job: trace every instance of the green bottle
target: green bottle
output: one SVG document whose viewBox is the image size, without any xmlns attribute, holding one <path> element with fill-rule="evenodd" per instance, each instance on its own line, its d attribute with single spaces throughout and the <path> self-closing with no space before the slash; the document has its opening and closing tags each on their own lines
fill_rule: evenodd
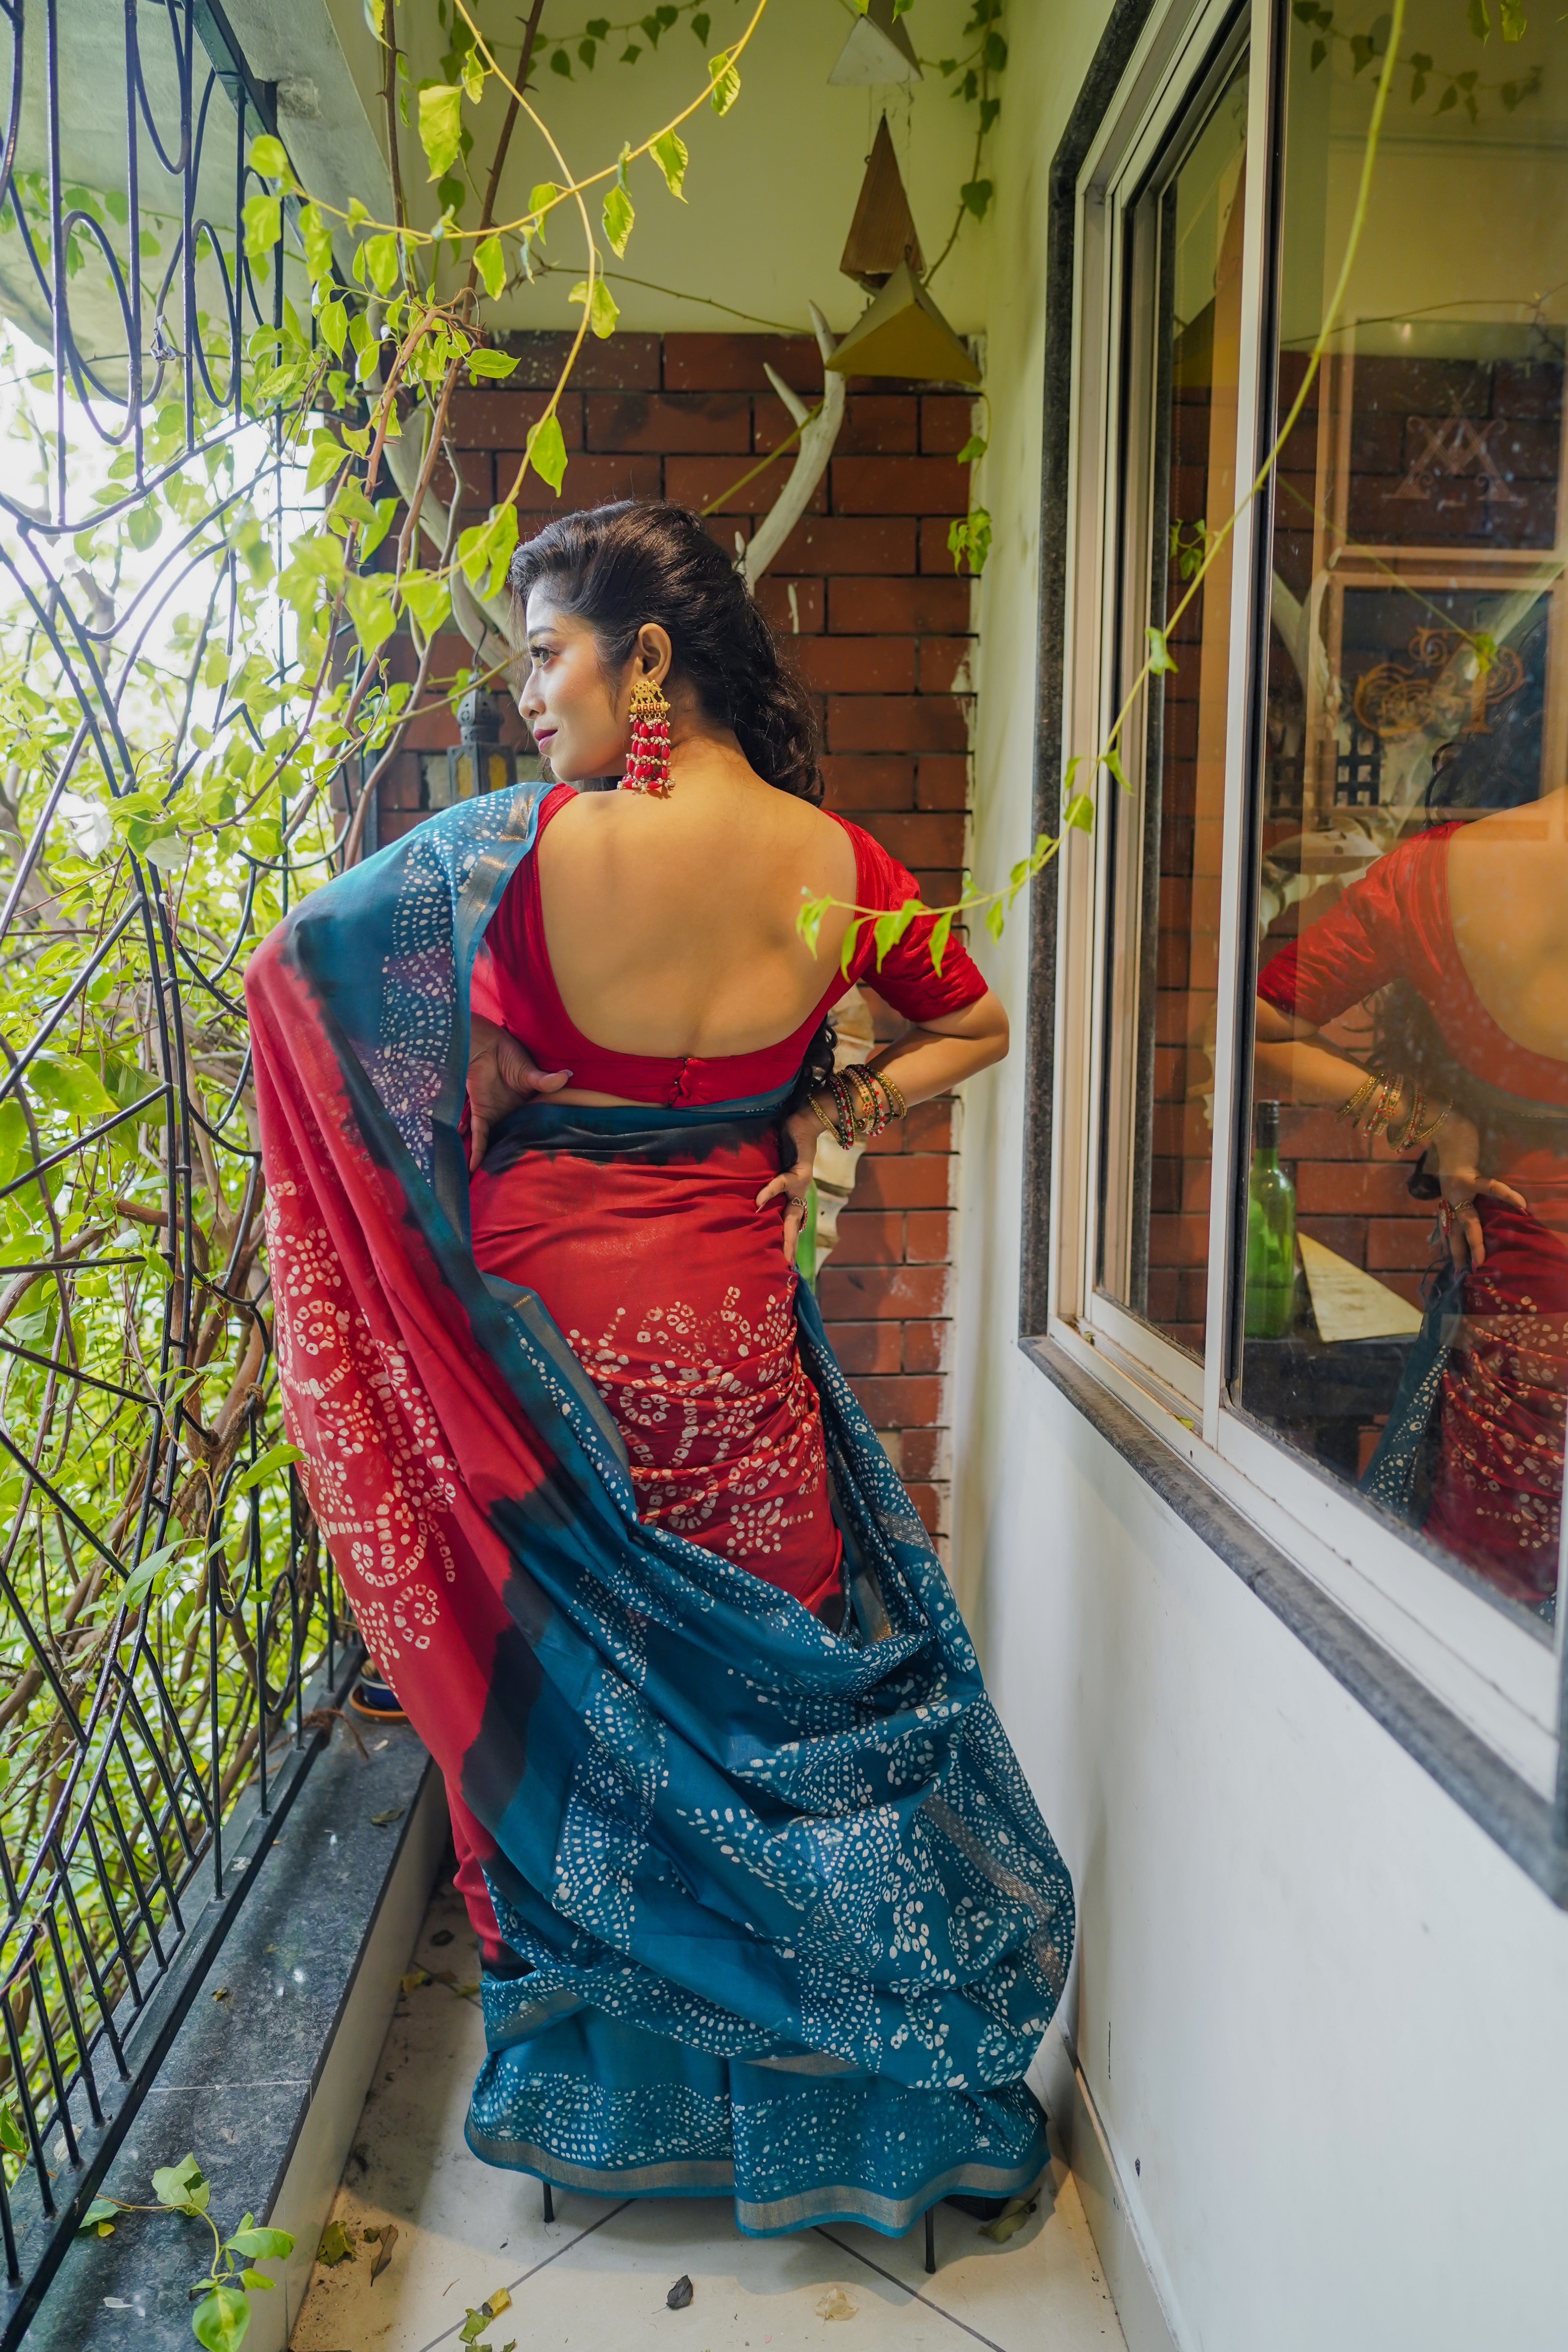
<svg viewBox="0 0 1568 2352">
<path fill-rule="evenodd" d="M 1276 1100 L 1261 1100 L 1255 1105 L 1255 1148 L 1249 1172 L 1245 1309 L 1245 1333 L 1249 1338 L 1279 1338 L 1289 1332 L 1295 1314 L 1296 1201 L 1294 1183 L 1279 1163 L 1279 1103 Z"/>
</svg>

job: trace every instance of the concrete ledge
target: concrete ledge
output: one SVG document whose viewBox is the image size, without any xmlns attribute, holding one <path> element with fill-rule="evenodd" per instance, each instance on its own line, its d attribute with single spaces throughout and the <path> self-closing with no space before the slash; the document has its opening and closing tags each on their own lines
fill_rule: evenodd
<svg viewBox="0 0 1568 2352">
<path fill-rule="evenodd" d="M 314 1764 L 195 2002 L 110 2171 L 104 2193 L 133 2203 L 149 2199 L 151 2171 L 194 2151 L 212 2184 L 211 2213 L 226 2234 L 247 2210 L 295 2233 L 297 2251 L 287 2265 L 270 2265 L 279 2291 L 254 2294 L 247 2352 L 284 2352 L 443 1851 L 447 1829 L 444 1788 L 422 1745 L 407 1727 L 364 1727 L 366 1758 L 341 1733 Z M 212 2242 L 204 2225 L 159 2214 L 125 2216 L 110 2239 L 77 2239 L 27 2334 L 40 2352 L 133 2345 L 136 2352 L 190 2352 L 190 2284 L 206 2270 Z"/>
</svg>

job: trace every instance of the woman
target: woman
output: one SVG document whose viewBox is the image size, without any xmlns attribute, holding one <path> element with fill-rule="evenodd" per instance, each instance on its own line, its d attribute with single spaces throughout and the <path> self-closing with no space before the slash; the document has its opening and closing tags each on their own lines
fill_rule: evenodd
<svg viewBox="0 0 1568 2352">
<path fill-rule="evenodd" d="M 462 1888 L 482 1946 L 489 2054 L 467 2130 L 476 2153 L 568 2186 L 624 2195 L 733 2191 L 741 2228 L 763 2234 L 841 2217 L 897 2232 L 948 2193 L 1001 2199 L 1030 2187 L 1047 2161 L 1042 2116 L 1021 2079 L 1062 1990 L 1073 1928 L 1069 1882 L 986 1700 L 973 1653 L 924 1531 L 838 1370 L 792 1262 L 816 1133 L 867 1134 L 1003 1053 L 1006 1022 L 972 963 L 915 926 L 878 966 L 870 930 L 826 920 L 815 958 L 795 928 L 803 892 L 889 910 L 915 893 L 911 877 L 858 830 L 821 813 L 809 706 L 735 574 L 690 514 L 627 504 L 556 521 L 517 554 L 511 577 L 531 663 L 521 706 L 558 782 L 460 805 L 307 901 L 260 950 L 248 974 L 269 1201 L 280 1385 L 307 1486 L 369 1643 L 447 1776 Z M 870 1069 L 833 1076 L 822 1029 L 832 1002 L 862 973 L 918 1025 Z"/>
<path fill-rule="evenodd" d="M 1511 1598 L 1549 1613 L 1557 1591 L 1568 1358 L 1568 790 L 1468 822 L 1435 824 L 1380 859 L 1332 909 L 1267 965 L 1258 986 L 1258 1091 L 1334 1108 L 1363 1131 L 1384 1131 L 1396 1149 L 1422 1149 L 1418 1186 L 1437 1196 L 1453 1272 L 1420 1356 L 1425 1380 L 1410 1379 L 1366 1483 L 1373 1496 L 1406 1508 L 1431 1538 Z M 1366 1069 L 1323 1042 L 1317 1029 L 1359 1001 L 1377 997 L 1378 1050 Z"/>
</svg>

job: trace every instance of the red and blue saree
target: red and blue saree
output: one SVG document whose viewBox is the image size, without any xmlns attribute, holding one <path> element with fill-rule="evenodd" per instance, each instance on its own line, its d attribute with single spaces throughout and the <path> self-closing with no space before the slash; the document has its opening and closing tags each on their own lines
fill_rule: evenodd
<svg viewBox="0 0 1568 2352">
<path fill-rule="evenodd" d="M 741 2228 L 767 2234 L 838 2217 L 900 2232 L 947 2193 L 1008 2196 L 1034 2184 L 1047 2162 L 1043 2116 L 1022 2079 L 1060 1997 L 1074 1935 L 1071 1883 L 987 1699 L 972 1645 L 921 1522 L 834 1360 L 809 1291 L 783 1268 L 776 1227 L 750 1206 L 776 1164 L 782 1089 L 728 1103 L 605 1109 L 535 1102 L 503 1122 L 471 1192 L 462 1139 L 471 977 L 482 934 L 534 840 L 540 792 L 527 786 L 455 807 L 304 902 L 260 948 L 247 972 L 281 1391 L 307 1490 L 366 1638 L 447 1779 L 465 1892 L 484 1948 L 488 2057 L 474 2089 L 467 2137 L 479 2156 L 574 2188 L 615 2194 L 733 2194 Z M 828 1517 L 810 1532 L 816 1557 L 844 1565 L 841 1632 L 764 1571 L 820 1491 Z M 701 1477 L 667 1475 L 682 1450 L 708 1449 Z"/>
</svg>

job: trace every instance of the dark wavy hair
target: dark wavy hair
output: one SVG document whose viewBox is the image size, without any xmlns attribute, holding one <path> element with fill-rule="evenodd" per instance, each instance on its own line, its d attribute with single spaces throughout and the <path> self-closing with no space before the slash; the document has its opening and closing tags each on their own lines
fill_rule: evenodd
<svg viewBox="0 0 1568 2352">
<path fill-rule="evenodd" d="M 805 687 L 782 660 L 773 633 L 727 557 L 690 510 L 667 502 L 624 501 L 561 516 L 516 550 L 508 578 L 519 616 L 531 589 L 546 580 L 562 612 L 586 621 L 596 634 L 606 670 L 623 669 L 644 624 L 658 623 L 671 637 L 674 674 L 690 684 L 710 721 L 732 729 L 754 772 L 778 788 L 816 803 L 823 797 L 816 711 Z"/>
</svg>

